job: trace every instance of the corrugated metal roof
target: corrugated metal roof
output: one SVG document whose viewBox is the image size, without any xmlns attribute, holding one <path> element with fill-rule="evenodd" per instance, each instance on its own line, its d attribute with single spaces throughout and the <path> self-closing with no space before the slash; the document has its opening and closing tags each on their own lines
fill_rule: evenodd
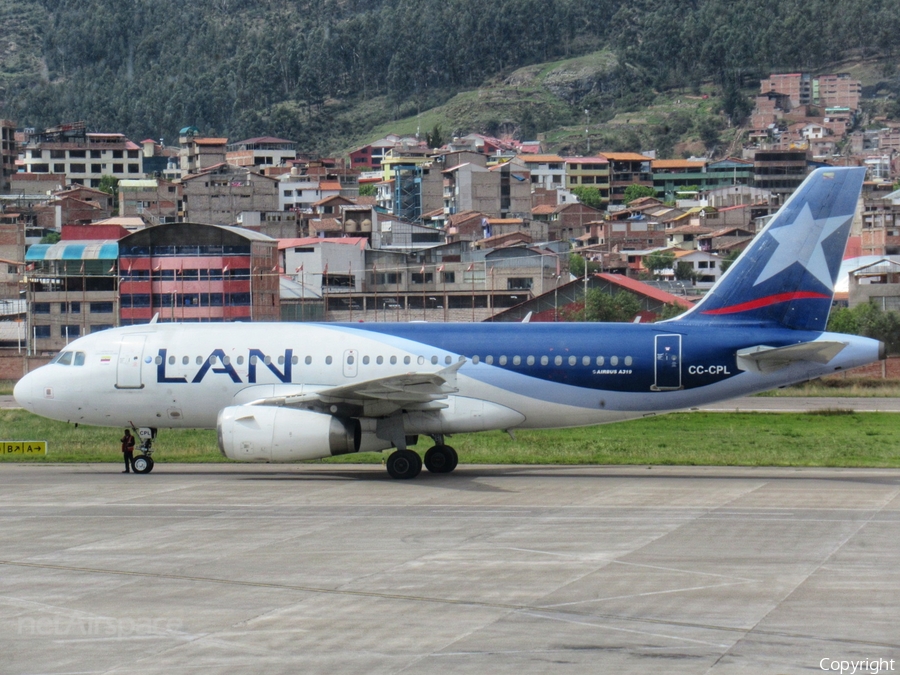
<svg viewBox="0 0 900 675">
<path fill-rule="evenodd" d="M 28 250 L 25 257 L 26 261 L 61 260 L 118 260 L 118 242 L 108 240 L 98 241 L 87 241 L 74 242 L 66 241 L 53 244 L 40 244 L 32 245 Z"/>
<path fill-rule="evenodd" d="M 607 273 L 600 273 L 596 275 L 613 284 L 636 293 L 638 293 L 667 304 L 672 304 L 688 308 L 694 306 L 686 299 L 666 292 L 625 276 Z"/>
</svg>

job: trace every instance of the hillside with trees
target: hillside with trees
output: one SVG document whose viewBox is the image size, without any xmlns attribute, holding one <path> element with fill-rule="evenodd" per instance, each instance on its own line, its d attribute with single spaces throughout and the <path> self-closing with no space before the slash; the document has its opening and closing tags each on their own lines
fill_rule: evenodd
<svg viewBox="0 0 900 675">
<path fill-rule="evenodd" d="M 269 133 L 297 140 L 304 149 L 324 153 L 337 152 L 395 122 L 414 119 L 423 134 L 433 126 L 422 120 L 437 109 L 447 133 L 504 133 L 531 138 L 542 132 L 562 149 L 573 143 L 565 131 L 608 123 L 622 115 L 694 96 L 711 102 L 697 112 L 663 111 L 648 138 L 673 152 L 688 137 L 708 146 L 723 142 L 726 129 L 740 123 L 749 111 L 749 94 L 770 71 L 825 69 L 844 59 L 876 59 L 879 94 L 888 99 L 888 115 L 897 115 L 898 73 L 894 65 L 900 49 L 900 17 L 895 0 L 749 0 L 739 3 L 723 0 L 499 0 L 489 3 L 470 0 L 209 0 L 126 3 L 110 0 L 0 0 L 0 114 L 23 125 L 42 127 L 83 118 L 93 130 L 117 130 L 135 138 L 172 138 L 182 126 L 195 125 L 204 133 L 239 138 Z M 477 111 L 493 91 L 517 103 L 486 114 Z"/>
</svg>

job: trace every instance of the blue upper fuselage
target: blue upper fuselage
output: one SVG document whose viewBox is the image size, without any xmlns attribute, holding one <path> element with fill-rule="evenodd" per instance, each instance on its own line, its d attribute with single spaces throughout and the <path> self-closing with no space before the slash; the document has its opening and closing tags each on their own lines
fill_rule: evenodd
<svg viewBox="0 0 900 675">
<path fill-rule="evenodd" d="M 407 340 L 465 356 L 474 363 L 490 363 L 493 367 L 546 381 L 605 391 L 636 392 L 652 392 L 656 380 L 657 336 L 680 336 L 681 388 L 687 389 L 706 386 L 738 374 L 736 351 L 763 344 L 774 347 L 815 340 L 822 333 L 790 330 L 777 326 L 745 323 L 717 324 L 714 329 L 708 324 L 693 324 L 687 320 L 653 324 L 542 323 L 528 324 L 498 323 L 464 324 L 329 324 L 346 330 L 378 333 L 385 340 L 398 339 Z"/>
</svg>

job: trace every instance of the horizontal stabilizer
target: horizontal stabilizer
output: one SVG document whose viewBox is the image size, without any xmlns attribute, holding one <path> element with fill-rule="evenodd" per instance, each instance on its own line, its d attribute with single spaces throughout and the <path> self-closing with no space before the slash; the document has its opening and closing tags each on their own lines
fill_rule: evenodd
<svg viewBox="0 0 900 675">
<path fill-rule="evenodd" d="M 737 353 L 737 362 L 739 370 L 766 373 L 775 371 L 788 366 L 796 362 L 804 361 L 825 364 L 831 361 L 842 350 L 849 344 L 845 342 L 829 341 L 813 341 L 778 348 L 762 345 L 742 350 Z"/>
</svg>

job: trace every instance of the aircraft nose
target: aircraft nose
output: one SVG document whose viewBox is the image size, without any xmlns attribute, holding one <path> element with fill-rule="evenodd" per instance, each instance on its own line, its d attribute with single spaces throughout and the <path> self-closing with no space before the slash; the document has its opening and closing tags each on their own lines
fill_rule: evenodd
<svg viewBox="0 0 900 675">
<path fill-rule="evenodd" d="M 35 404 L 41 395 L 40 388 L 40 384 L 34 373 L 29 373 L 20 379 L 14 387 L 13 394 L 15 401 L 23 408 L 30 411 L 34 410 Z"/>
</svg>

